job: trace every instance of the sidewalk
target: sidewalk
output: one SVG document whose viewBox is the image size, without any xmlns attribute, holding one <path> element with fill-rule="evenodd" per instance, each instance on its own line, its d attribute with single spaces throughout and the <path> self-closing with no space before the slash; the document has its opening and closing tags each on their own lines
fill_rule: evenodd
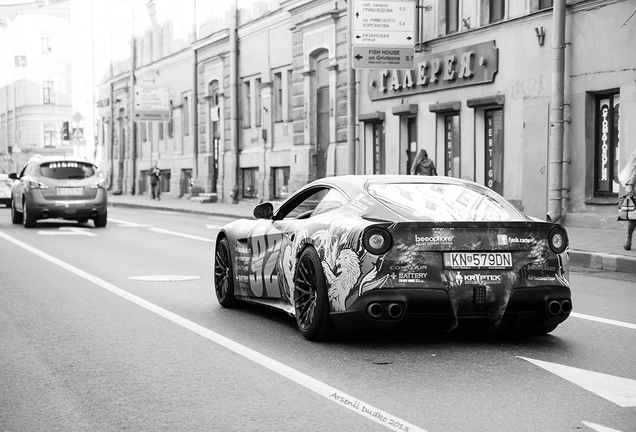
<svg viewBox="0 0 636 432">
<path fill-rule="evenodd" d="M 570 265 L 592 269 L 599 269 L 632 273 L 636 274 L 636 238 L 633 250 L 625 251 L 623 247 L 626 235 L 626 229 L 602 229 L 571 227 L 566 226 L 570 241 Z M 174 211 L 211 216 L 234 218 L 252 218 L 253 203 L 240 202 L 236 204 L 218 203 L 203 203 L 192 201 L 185 197 L 177 198 L 168 195 L 163 197 L 161 201 L 152 201 L 149 196 L 114 195 L 109 193 L 108 199 L 110 207 L 145 208 L 167 211 Z"/>
</svg>

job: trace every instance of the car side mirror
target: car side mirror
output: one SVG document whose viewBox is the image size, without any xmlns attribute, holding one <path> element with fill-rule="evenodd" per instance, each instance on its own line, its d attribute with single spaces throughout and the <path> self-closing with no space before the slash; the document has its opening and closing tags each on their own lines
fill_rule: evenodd
<svg viewBox="0 0 636 432">
<path fill-rule="evenodd" d="M 273 204 L 269 202 L 265 202 L 257 205 L 254 207 L 253 214 L 256 219 L 272 219 L 273 215 Z"/>
<path fill-rule="evenodd" d="M 15 173 L 11 173 L 8 175 L 9 179 L 16 180 L 18 179 L 17 174 Z"/>
</svg>

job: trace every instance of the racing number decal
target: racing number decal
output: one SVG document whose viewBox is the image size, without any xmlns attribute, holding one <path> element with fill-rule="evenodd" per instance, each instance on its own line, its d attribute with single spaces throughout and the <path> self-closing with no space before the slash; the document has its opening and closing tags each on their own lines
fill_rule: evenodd
<svg viewBox="0 0 636 432">
<path fill-rule="evenodd" d="M 259 225 L 251 232 L 249 237 L 251 242 L 252 258 L 250 266 L 250 287 L 253 294 L 257 297 L 279 298 L 280 294 L 277 277 L 276 266 L 281 246 L 282 235 L 278 229 L 269 225 Z"/>
</svg>

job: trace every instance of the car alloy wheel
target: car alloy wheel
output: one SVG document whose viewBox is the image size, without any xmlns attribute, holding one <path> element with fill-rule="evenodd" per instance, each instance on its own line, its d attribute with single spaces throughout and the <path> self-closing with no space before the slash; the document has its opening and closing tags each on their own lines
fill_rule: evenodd
<svg viewBox="0 0 636 432">
<path fill-rule="evenodd" d="M 238 302 L 234 296 L 234 278 L 228 240 L 224 237 L 219 242 L 216 247 L 214 268 L 215 274 L 214 279 L 216 296 L 221 306 L 227 308 L 234 308 L 238 306 Z"/>
<path fill-rule="evenodd" d="M 24 197 L 23 200 L 23 224 L 25 228 L 32 228 L 36 226 L 36 223 L 37 219 L 30 214 L 27 207 L 26 199 Z"/>
<path fill-rule="evenodd" d="M 308 340 L 317 341 L 324 341 L 330 339 L 334 332 L 334 326 L 329 315 L 330 312 L 325 279 L 321 265 L 321 261 L 315 249 L 309 247 L 302 251 L 294 278 L 294 298 L 295 316 L 300 333 Z"/>
</svg>

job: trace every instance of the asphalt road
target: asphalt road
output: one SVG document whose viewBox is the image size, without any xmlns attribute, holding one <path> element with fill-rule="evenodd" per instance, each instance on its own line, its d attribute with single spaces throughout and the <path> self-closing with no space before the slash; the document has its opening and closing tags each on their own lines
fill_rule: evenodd
<svg viewBox="0 0 636 432">
<path fill-rule="evenodd" d="M 632 275 L 576 269 L 571 274 L 574 314 L 549 336 L 516 339 L 497 334 L 452 334 L 430 335 L 407 332 L 376 334 L 345 333 L 329 344 L 309 343 L 298 334 L 293 319 L 281 313 L 255 307 L 229 311 L 218 306 L 213 289 L 213 241 L 218 229 L 227 219 L 153 211 L 110 208 L 108 226 L 103 229 L 61 221 L 42 222 L 30 230 L 11 224 L 8 209 L 0 211 L 0 432 L 37 431 L 408 431 L 636 431 L 636 281 Z"/>
</svg>

